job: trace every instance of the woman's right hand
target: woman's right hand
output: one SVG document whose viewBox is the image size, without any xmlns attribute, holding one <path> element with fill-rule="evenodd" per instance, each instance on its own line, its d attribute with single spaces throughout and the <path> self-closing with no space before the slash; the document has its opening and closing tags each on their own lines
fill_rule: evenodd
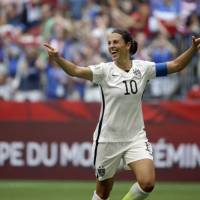
<svg viewBox="0 0 200 200">
<path fill-rule="evenodd" d="M 51 59 L 55 59 L 59 57 L 59 55 L 58 50 L 54 48 L 47 43 L 44 44 L 44 45 L 47 49 L 48 54 Z"/>
</svg>

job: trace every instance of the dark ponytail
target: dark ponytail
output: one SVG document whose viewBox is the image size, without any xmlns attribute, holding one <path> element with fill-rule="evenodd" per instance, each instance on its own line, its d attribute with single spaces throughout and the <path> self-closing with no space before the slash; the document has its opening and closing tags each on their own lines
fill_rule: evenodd
<svg viewBox="0 0 200 200">
<path fill-rule="evenodd" d="M 135 54 L 137 50 L 138 46 L 137 42 L 134 40 L 133 39 L 131 35 L 128 31 L 121 29 L 115 29 L 111 32 L 113 33 L 117 33 L 121 35 L 125 42 L 126 43 L 130 42 L 131 44 L 130 51 L 129 51 L 131 56 Z"/>
<path fill-rule="evenodd" d="M 133 55 L 136 53 L 138 47 L 138 43 L 134 40 L 132 39 L 130 51 L 130 54 Z"/>
</svg>

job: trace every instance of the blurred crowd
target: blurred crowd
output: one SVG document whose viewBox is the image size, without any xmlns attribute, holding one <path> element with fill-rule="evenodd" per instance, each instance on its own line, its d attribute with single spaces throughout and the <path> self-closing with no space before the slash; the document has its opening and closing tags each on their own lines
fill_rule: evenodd
<svg viewBox="0 0 200 200">
<path fill-rule="evenodd" d="M 192 35 L 200 35 L 200 0 L 106 0 L 0 0 L 0 99 L 6 100 L 23 101 L 41 101 L 51 99 L 64 99 L 90 101 L 100 101 L 100 97 L 97 86 L 87 81 L 69 77 L 54 63 L 49 59 L 43 46 L 43 42 L 47 42 L 59 50 L 60 54 L 67 59 L 83 67 L 93 64 L 110 61 L 110 57 L 107 50 L 106 34 L 115 27 L 127 29 L 131 32 L 134 38 L 138 43 L 139 47 L 134 59 L 140 59 L 158 62 L 164 62 L 174 58 L 191 45 L 191 39 Z M 143 99 L 154 99 L 167 98 L 171 99 L 194 98 L 200 98 L 200 63 L 199 54 L 198 52 L 188 67 L 180 73 L 161 78 L 150 81 Z"/>
</svg>

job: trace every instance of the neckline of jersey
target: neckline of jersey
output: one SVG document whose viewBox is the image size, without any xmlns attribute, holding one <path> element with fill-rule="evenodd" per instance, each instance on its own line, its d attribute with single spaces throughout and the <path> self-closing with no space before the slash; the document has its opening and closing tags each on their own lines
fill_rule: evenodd
<svg viewBox="0 0 200 200">
<path fill-rule="evenodd" d="M 129 74 L 132 70 L 133 69 L 135 64 L 134 65 L 134 60 L 132 60 L 132 65 L 130 69 L 128 70 L 130 71 L 126 71 L 117 66 L 113 61 L 113 63 L 116 69 L 121 73 L 125 75 Z"/>
</svg>

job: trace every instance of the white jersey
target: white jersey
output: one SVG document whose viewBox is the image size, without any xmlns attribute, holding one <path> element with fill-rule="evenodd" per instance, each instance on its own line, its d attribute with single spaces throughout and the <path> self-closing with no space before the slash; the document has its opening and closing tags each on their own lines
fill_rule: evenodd
<svg viewBox="0 0 200 200">
<path fill-rule="evenodd" d="M 100 142 L 124 142 L 133 141 L 134 137 L 144 133 L 144 123 L 142 111 L 142 105 L 141 101 L 144 90 L 146 85 L 148 81 L 156 76 L 156 72 L 155 63 L 146 61 L 137 60 L 133 60 L 132 68 L 127 72 L 126 72 L 115 65 L 114 62 L 104 63 L 89 66 L 93 73 L 93 82 L 98 84 L 100 87 L 102 95 L 102 102 L 100 118 L 98 124 L 94 133 L 94 140 Z"/>
</svg>

